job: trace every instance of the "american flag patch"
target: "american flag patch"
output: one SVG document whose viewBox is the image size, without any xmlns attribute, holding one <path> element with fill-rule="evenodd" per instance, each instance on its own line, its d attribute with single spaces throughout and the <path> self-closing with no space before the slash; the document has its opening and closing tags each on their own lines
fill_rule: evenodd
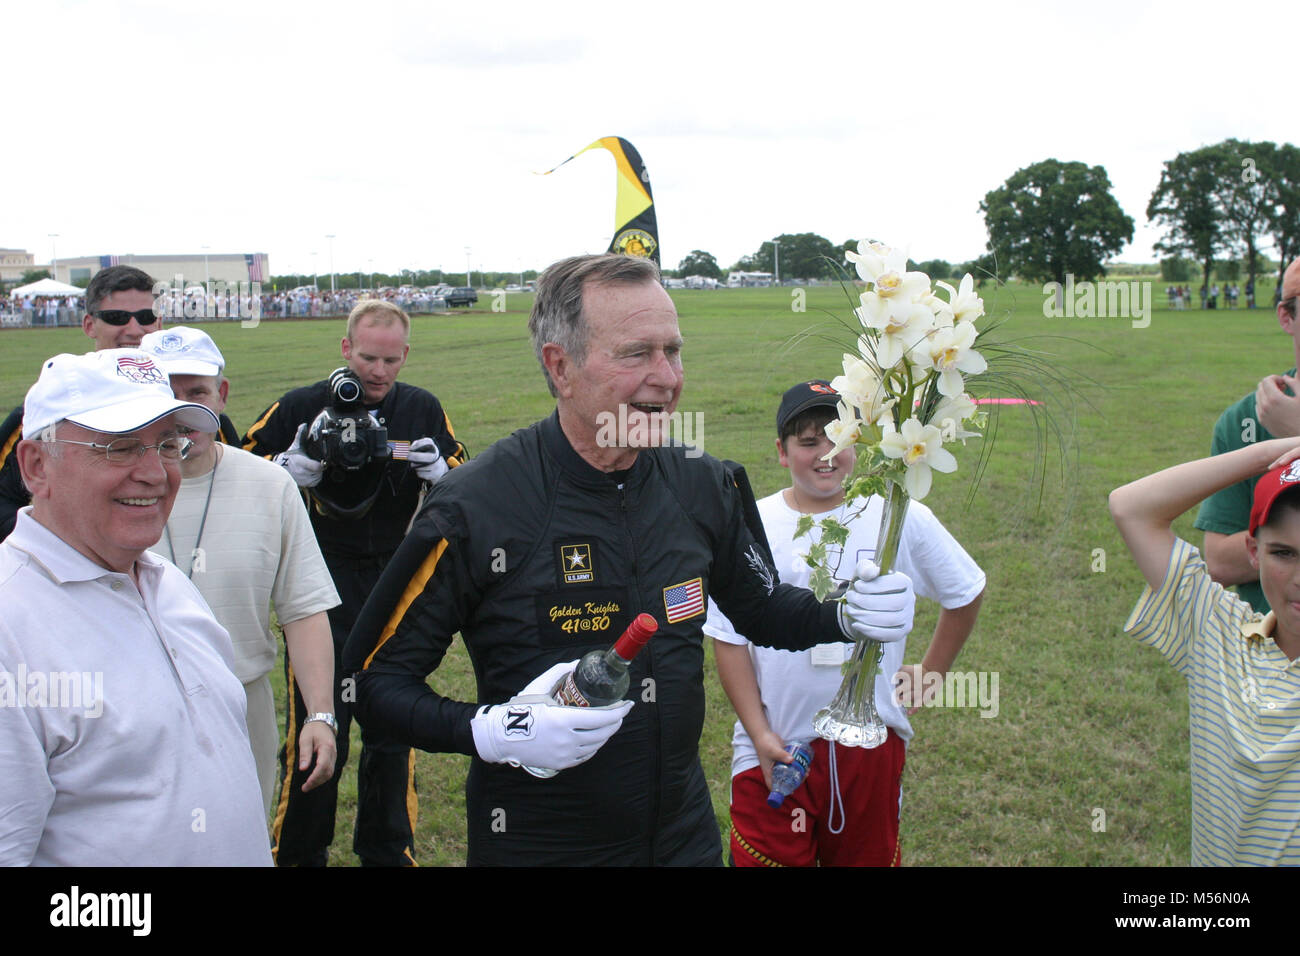
<svg viewBox="0 0 1300 956">
<path fill-rule="evenodd" d="M 704 595 L 702 585 L 702 578 L 698 577 L 689 581 L 673 585 L 663 589 L 667 623 L 674 623 L 698 615 L 704 611 Z"/>
<path fill-rule="evenodd" d="M 388 444 L 390 451 L 391 457 L 396 460 L 406 460 L 409 456 L 410 441 L 393 441 L 389 440 Z"/>
</svg>

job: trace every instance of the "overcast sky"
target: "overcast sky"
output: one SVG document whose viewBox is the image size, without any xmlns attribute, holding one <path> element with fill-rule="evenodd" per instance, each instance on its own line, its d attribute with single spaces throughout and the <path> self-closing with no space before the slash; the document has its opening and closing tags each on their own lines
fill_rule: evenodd
<svg viewBox="0 0 1300 956">
<path fill-rule="evenodd" d="M 614 167 L 610 154 L 593 150 L 548 177 L 536 176 L 602 135 L 622 135 L 641 151 L 654 189 L 664 264 L 673 268 L 692 249 L 710 250 L 724 267 L 779 233 L 813 231 L 836 242 L 868 234 L 908 248 L 916 259 L 964 260 L 983 252 L 986 236 L 978 202 L 1020 167 L 1048 158 L 1104 165 L 1121 206 L 1136 222 L 1134 241 L 1119 258 L 1151 262 L 1158 233 L 1146 224 L 1145 208 L 1166 159 L 1221 139 L 1296 141 L 1295 107 L 1283 108 L 1283 90 L 1295 88 L 1296 15 L 1287 3 L 1085 3 L 603 3 L 251 2 L 44 2 L 6 7 L 3 50 L 9 125 L 0 154 L 4 191 L 0 246 L 27 248 L 37 259 L 117 253 L 267 252 L 273 273 L 330 271 L 330 241 L 336 270 L 465 269 L 467 246 L 474 269 L 537 268 L 568 254 L 603 251 L 613 233 Z"/>
</svg>

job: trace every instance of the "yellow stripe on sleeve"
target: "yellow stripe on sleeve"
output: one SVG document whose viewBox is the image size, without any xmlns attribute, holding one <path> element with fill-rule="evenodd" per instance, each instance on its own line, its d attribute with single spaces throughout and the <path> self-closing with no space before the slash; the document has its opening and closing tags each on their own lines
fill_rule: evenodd
<svg viewBox="0 0 1300 956">
<path fill-rule="evenodd" d="M 251 451 L 256 445 L 258 441 L 255 437 L 256 432 L 266 425 L 268 420 L 278 407 L 280 403 L 276 402 L 266 411 L 262 417 L 249 428 L 246 434 L 247 441 L 243 448 L 244 450 Z M 271 454 L 263 457 L 268 458 L 272 458 Z"/>
<path fill-rule="evenodd" d="M 447 546 L 446 539 L 440 539 L 432 551 L 421 564 L 405 588 L 398 605 L 390 617 L 376 645 L 364 662 L 362 669 L 367 669 L 375 656 L 393 634 L 413 602 L 421 595 Z"/>
</svg>

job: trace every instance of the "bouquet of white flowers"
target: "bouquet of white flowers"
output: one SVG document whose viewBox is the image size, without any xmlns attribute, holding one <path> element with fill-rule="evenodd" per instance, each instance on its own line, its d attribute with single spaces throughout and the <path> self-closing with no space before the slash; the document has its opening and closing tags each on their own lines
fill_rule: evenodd
<svg viewBox="0 0 1300 956">
<path fill-rule="evenodd" d="M 843 355 L 843 373 L 829 383 L 841 395 L 837 417 L 824 428 L 834 446 L 827 459 L 854 445 L 857 449 L 856 465 L 846 485 L 846 508 L 861 501 L 860 513 L 872 493 L 885 499 L 875 561 L 883 573 L 893 569 L 909 499 L 922 500 L 930 491 L 934 472 L 955 472 L 958 462 L 944 444 L 979 436 L 983 416 L 967 392 L 965 376 L 977 376 L 988 368 L 985 358 L 976 350 L 976 320 L 985 314 L 982 298 L 975 294 L 972 276 L 966 273 L 957 289 L 941 281 L 932 283 L 926 273 L 906 271 L 907 254 L 876 242 L 864 242 L 847 255 L 866 285 L 855 313 L 863 331 L 857 336 L 857 354 Z M 834 702 L 817 715 L 813 726 L 822 737 L 850 746 L 875 747 L 884 742 L 887 731 L 874 706 L 873 691 L 882 646 L 874 641 L 859 641 L 845 667 L 845 679 Z M 833 517 L 816 522 L 807 514 L 799 521 L 796 538 L 820 527 L 820 540 L 808 547 L 807 560 L 813 569 L 810 585 L 821 600 L 837 588 L 828 550 L 846 542 L 849 529 Z"/>
</svg>

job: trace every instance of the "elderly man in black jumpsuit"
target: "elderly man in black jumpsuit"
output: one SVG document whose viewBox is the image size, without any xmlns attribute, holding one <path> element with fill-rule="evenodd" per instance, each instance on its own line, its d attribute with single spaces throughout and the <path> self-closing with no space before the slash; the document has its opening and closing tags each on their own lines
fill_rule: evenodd
<svg viewBox="0 0 1300 956">
<path fill-rule="evenodd" d="M 586 256 L 560 261 L 541 277 L 530 323 L 534 347 L 557 403 L 555 414 L 498 442 L 438 483 L 359 617 L 345 650 L 345 671 L 357 671 L 358 717 L 365 726 L 425 750 L 474 755 L 467 785 L 468 859 L 471 864 L 720 865 L 720 837 L 697 750 L 704 717 L 702 626 L 710 595 L 755 642 L 794 649 L 845 639 L 849 629 L 893 640 L 910 630 L 913 598 L 905 575 L 854 581 L 846 604 L 819 604 L 809 591 L 779 584 L 769 556 L 745 522 L 743 494 L 723 462 L 668 441 L 667 427 L 682 389 L 681 339 L 676 312 L 651 261 L 622 256 Z M 654 615 L 661 628 L 632 664 L 630 699 L 602 710 L 557 706 L 543 696 L 582 652 L 611 644 L 637 612 Z M 480 704 L 442 698 L 424 683 L 459 630 L 474 663 Z M 561 769 L 550 779 L 534 778 L 523 767 Z"/>
</svg>

